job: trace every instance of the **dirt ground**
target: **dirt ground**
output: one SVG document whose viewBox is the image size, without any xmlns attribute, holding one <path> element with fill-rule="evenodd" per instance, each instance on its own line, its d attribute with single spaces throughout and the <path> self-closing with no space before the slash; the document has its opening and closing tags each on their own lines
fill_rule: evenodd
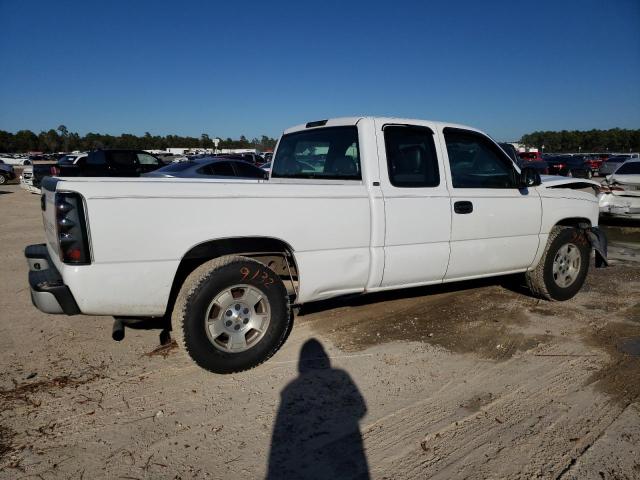
<svg viewBox="0 0 640 480">
<path fill-rule="evenodd" d="M 512 277 L 348 298 L 309 305 L 300 310 L 287 343 L 268 363 L 246 373 L 220 377 L 199 369 L 175 347 L 158 349 L 158 331 L 128 331 L 123 343 L 111 341 L 111 318 L 48 316 L 31 307 L 23 249 L 26 244 L 44 242 L 38 198 L 12 185 L 0 187 L 0 450 L 0 479 L 39 478 L 43 479 L 252 478 L 502 478 L 625 479 L 640 478 L 640 229 L 634 226 L 612 227 L 611 268 L 591 271 L 583 291 L 569 302 L 551 303 L 531 298 Z"/>
</svg>

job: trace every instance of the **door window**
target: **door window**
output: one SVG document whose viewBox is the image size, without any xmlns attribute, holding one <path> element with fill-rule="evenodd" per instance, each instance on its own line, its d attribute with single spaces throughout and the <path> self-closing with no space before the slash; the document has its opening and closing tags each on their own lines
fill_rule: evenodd
<svg viewBox="0 0 640 480">
<path fill-rule="evenodd" d="M 235 162 L 234 166 L 238 176 L 242 177 L 253 178 L 264 178 L 266 173 L 262 169 L 249 164 L 245 162 Z"/>
<path fill-rule="evenodd" d="M 437 156 L 432 131 L 425 127 L 395 125 L 384 127 L 385 143 L 389 177 L 391 184 L 397 187 L 437 187 L 440 182 Z"/>
<path fill-rule="evenodd" d="M 449 160 L 453 188 L 517 188 L 516 172 L 511 161 L 500 148 L 483 135 L 470 131 L 451 128 L 444 128 L 444 134 Z"/>
<path fill-rule="evenodd" d="M 217 162 L 207 165 L 198 171 L 207 175 L 226 176 L 232 177 L 236 175 L 232 167 L 232 165 L 228 162 Z"/>
</svg>

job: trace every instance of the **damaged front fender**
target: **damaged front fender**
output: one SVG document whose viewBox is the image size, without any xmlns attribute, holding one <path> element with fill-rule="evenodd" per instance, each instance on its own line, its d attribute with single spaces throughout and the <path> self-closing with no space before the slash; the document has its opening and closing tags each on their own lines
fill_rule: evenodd
<svg viewBox="0 0 640 480">
<path fill-rule="evenodd" d="M 592 227 L 589 225 L 584 223 L 579 225 L 580 230 L 582 230 L 585 236 L 589 241 L 595 252 L 595 268 L 603 268 L 608 266 L 607 252 L 608 242 L 607 238 L 604 232 L 597 227 Z"/>
</svg>

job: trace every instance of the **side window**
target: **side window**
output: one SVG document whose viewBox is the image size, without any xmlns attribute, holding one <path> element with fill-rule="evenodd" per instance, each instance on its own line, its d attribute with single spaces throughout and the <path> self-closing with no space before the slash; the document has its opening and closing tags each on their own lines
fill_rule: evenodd
<svg viewBox="0 0 640 480">
<path fill-rule="evenodd" d="M 105 156 L 103 152 L 92 152 L 94 153 L 89 154 L 86 163 L 88 165 L 95 165 L 99 166 L 107 164 L 106 163 L 106 161 Z"/>
<path fill-rule="evenodd" d="M 136 165 L 136 157 L 135 153 L 127 151 L 109 151 L 108 154 L 110 163 L 117 167 L 124 167 L 131 168 Z"/>
<path fill-rule="evenodd" d="M 440 182 L 438 162 L 432 131 L 428 128 L 408 126 L 393 125 L 384 127 L 385 144 L 390 183 L 397 187 L 433 187 L 438 186 Z"/>
<path fill-rule="evenodd" d="M 236 171 L 238 176 L 242 177 L 255 178 L 264 178 L 264 171 L 259 168 L 244 162 L 235 162 L 234 167 Z"/>
<path fill-rule="evenodd" d="M 141 153 L 137 153 L 137 158 L 140 164 L 145 165 L 157 165 L 160 163 L 159 162 L 156 158 L 149 154 Z"/>
<path fill-rule="evenodd" d="M 361 167 L 359 155 L 357 127 L 329 127 L 297 132 L 284 135 L 280 141 L 273 165 L 272 178 L 326 179 L 331 180 L 361 180 Z"/>
<path fill-rule="evenodd" d="M 203 168 L 205 174 L 209 175 L 226 176 L 235 176 L 235 173 L 230 163 L 228 162 L 217 162 L 208 165 Z"/>
<path fill-rule="evenodd" d="M 444 135 L 449 159 L 453 188 L 517 188 L 516 173 L 512 163 L 502 150 L 484 136 L 475 132 L 450 128 L 444 128 Z"/>
</svg>

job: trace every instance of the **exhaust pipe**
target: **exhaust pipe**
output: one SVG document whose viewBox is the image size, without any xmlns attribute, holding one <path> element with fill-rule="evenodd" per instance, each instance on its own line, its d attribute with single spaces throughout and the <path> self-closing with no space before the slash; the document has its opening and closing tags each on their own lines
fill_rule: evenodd
<svg viewBox="0 0 640 480">
<path fill-rule="evenodd" d="M 113 340 L 117 341 L 121 341 L 124 339 L 125 335 L 125 328 L 124 324 L 121 319 L 116 318 L 114 321 L 112 332 L 112 336 Z"/>
</svg>

